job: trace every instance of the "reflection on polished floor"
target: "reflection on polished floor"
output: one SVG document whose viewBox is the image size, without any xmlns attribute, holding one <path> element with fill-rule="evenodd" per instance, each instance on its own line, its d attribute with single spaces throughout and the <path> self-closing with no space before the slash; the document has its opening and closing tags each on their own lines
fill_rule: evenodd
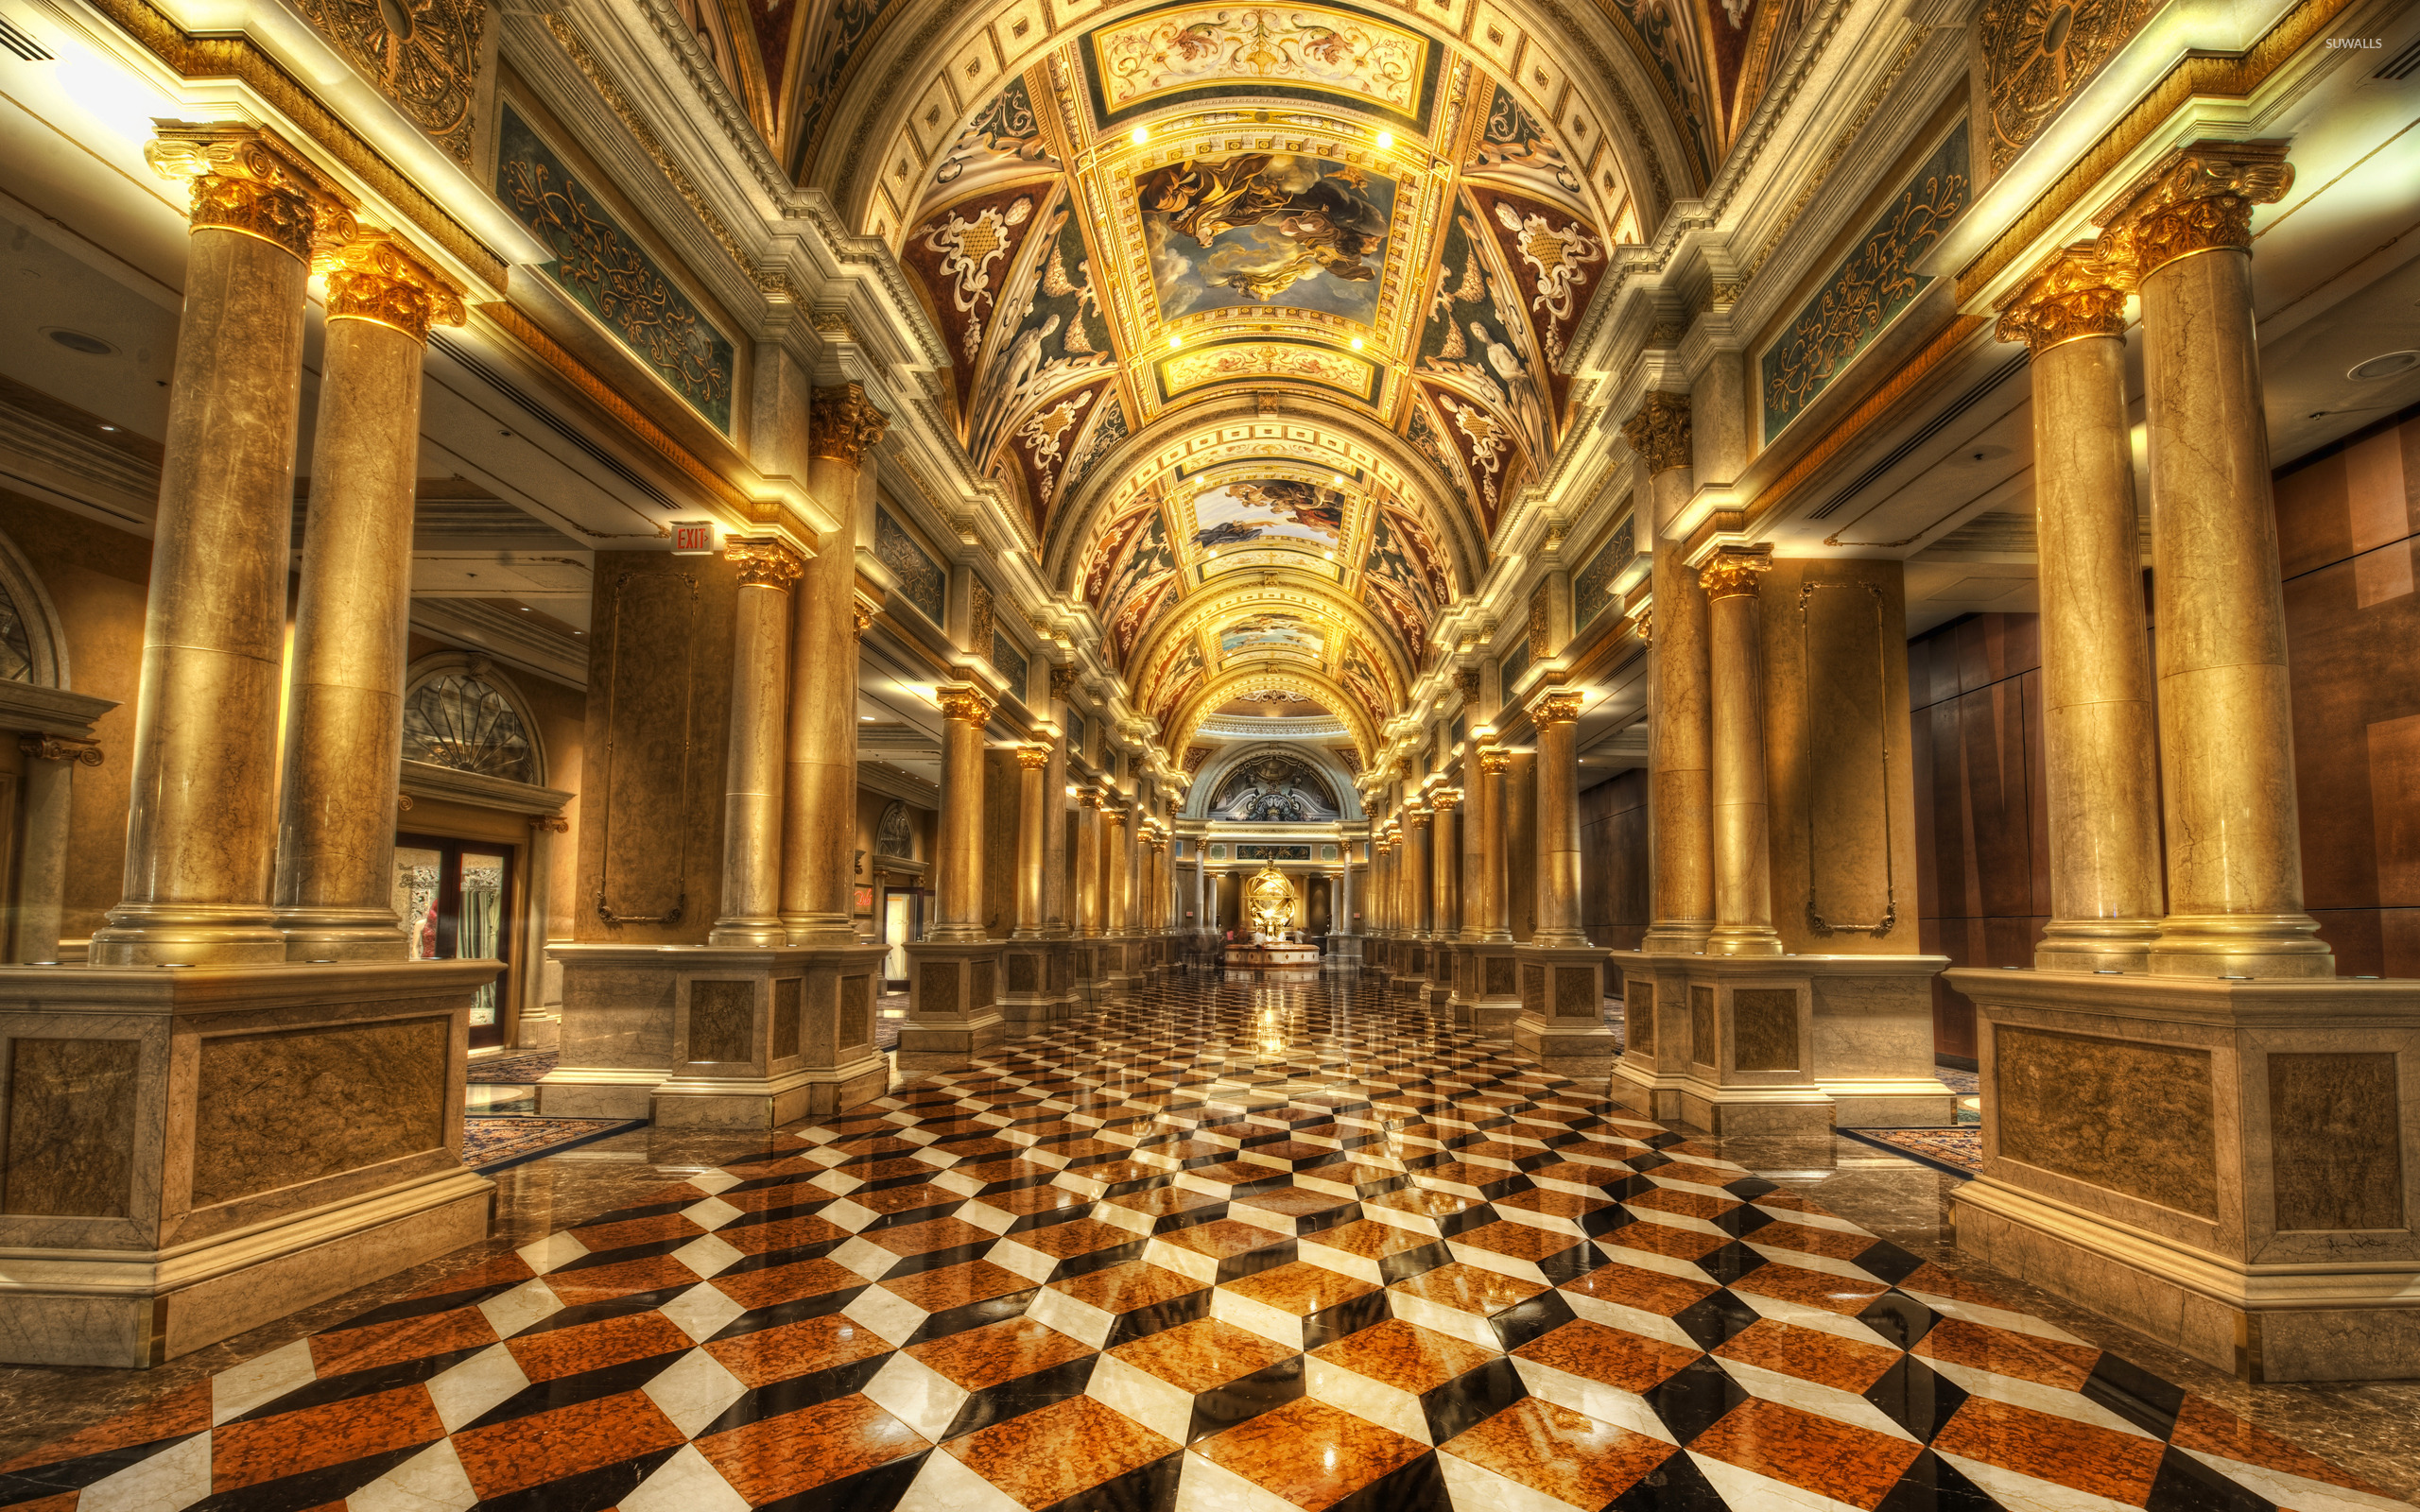
<svg viewBox="0 0 2420 1512">
<path fill-rule="evenodd" d="M 383 1509 L 1095 1508 L 1721 1508 L 2326 1509 L 2402 1506 L 2378 1487 L 2013 1299 L 1761 1176 L 1734 1148 L 1667 1130 L 1358 983 L 1301 988 L 1174 986 L 1004 1047 L 970 1071 L 921 1076 L 839 1119 L 721 1147 L 671 1183 L 409 1279 L 407 1294 L 206 1375 L 169 1376 L 140 1408 L 0 1463 L 0 1504 L 69 1512 L 195 1508 Z M 65 1401 L 95 1389 L 91 1372 L 16 1372 L 10 1394 L 48 1377 Z M 2399 1398 L 2347 1393 L 2336 1423 Z"/>
</svg>

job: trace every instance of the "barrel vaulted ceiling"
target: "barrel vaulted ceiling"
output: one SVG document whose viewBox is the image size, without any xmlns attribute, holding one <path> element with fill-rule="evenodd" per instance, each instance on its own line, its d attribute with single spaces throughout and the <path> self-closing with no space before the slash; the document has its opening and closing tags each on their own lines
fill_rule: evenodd
<svg viewBox="0 0 2420 1512">
<path fill-rule="evenodd" d="M 779 157 L 900 255 L 952 350 L 942 387 L 969 456 L 1025 517 L 1054 583 L 1096 613 L 1105 651 L 1173 751 L 1236 699 L 1268 692 L 1307 700 L 1334 714 L 1366 751 L 1428 661 L 1437 617 L 1485 573 L 1490 539 L 1521 489 L 1542 477 L 1575 416 L 1564 352 L 1612 253 L 1703 184 L 1802 21 L 1806 0 L 1616 0 L 1578 17 L 1546 0 L 1530 11 L 1479 0 L 1420 0 L 1403 7 L 1178 4 L 1135 9 L 1017 0 L 961 9 L 937 0 L 676 0 Z"/>
</svg>

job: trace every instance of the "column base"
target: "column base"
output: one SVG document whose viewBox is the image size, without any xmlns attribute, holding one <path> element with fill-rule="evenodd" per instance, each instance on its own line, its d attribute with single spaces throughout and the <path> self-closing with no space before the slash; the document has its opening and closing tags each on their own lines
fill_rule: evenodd
<svg viewBox="0 0 2420 1512">
<path fill-rule="evenodd" d="M 1978 1004 L 1984 1116 L 1981 1173 L 1950 1196 L 1960 1248 L 2249 1381 L 2373 1380 L 2420 1378 L 2420 1129 L 2407 1091 L 2420 1076 L 2420 982 L 2326 979 L 2235 982 L 2209 978 L 1959 971 L 1950 979 Z"/>
<path fill-rule="evenodd" d="M 1955 1096 L 1933 1074 L 1930 977 L 1947 964 L 1945 957 L 1919 955 L 1684 956 L 1639 952 L 1610 953 L 1624 976 L 1626 1042 L 1617 1085 L 1635 1106 L 1724 1134 L 1814 1136 L 1841 1127 L 1947 1127 L 1954 1120 Z"/>
<path fill-rule="evenodd" d="M 9 1152 L 10 1213 L 0 1214 L 0 1247 L 10 1256 L 0 1281 L 0 1363 L 143 1367 L 189 1352 L 478 1240 L 486 1231 L 494 1184 L 461 1167 L 461 1138 L 469 1012 L 474 990 L 494 978 L 497 963 L 471 961 L 157 970 L 0 968 L 0 1036 L 12 1040 L 11 1095 L 60 1109 L 52 1145 Z M 295 1119 L 296 1090 L 325 1080 L 347 1089 L 343 1119 Z"/>
<path fill-rule="evenodd" d="M 653 1124 L 660 1128 L 759 1129 L 838 1114 L 881 1094 L 889 1085 L 889 1060 L 878 1051 L 838 1067 L 793 1070 L 772 1077 L 669 1077 L 653 1088 L 650 1114 Z"/>
<path fill-rule="evenodd" d="M 909 1017 L 901 1029 L 898 1050 L 903 1070 L 914 1060 L 916 1069 L 959 1069 L 1004 1040 L 1006 1028 L 996 1002 L 1001 947 L 999 942 L 926 942 L 906 945 L 911 981 Z"/>
<path fill-rule="evenodd" d="M 1607 953 L 1599 948 L 1513 946 L 1521 1006 L 1511 1030 L 1515 1046 L 1556 1075 L 1591 1078 L 1610 1074 L 1618 1053 L 1618 1040 L 1602 1016 L 1602 971 Z"/>
<path fill-rule="evenodd" d="M 106 926 L 92 934 L 88 958 L 93 966 L 116 968 L 182 965 L 200 967 L 240 967 L 281 963 L 289 959 L 285 936 L 272 925 L 268 909 L 255 905 L 122 903 L 111 911 Z"/>
<path fill-rule="evenodd" d="M 1362 936 L 1331 935 L 1328 938 L 1322 964 L 1323 971 L 1357 971 L 1362 967 Z"/>
<path fill-rule="evenodd" d="M 1400 995 L 1411 995 L 1424 1001 L 1429 967 L 1430 941 L 1417 936 L 1396 939 L 1392 954 L 1393 968 L 1389 985 L 1391 992 Z"/>
<path fill-rule="evenodd" d="M 409 956 L 399 920 L 391 908 L 278 910 L 274 923 L 285 940 L 284 957 L 292 963 L 322 963 L 341 961 L 404 961 Z"/>
<path fill-rule="evenodd" d="M 2172 914 L 2166 917 L 2147 952 L 2147 970 L 2153 975 L 2179 977 L 2333 978 L 2335 968 L 2331 950 L 2316 936 L 2317 923 L 2305 913 L 2196 916 Z"/>
<path fill-rule="evenodd" d="M 2051 919 L 2035 950 L 2034 970 L 2088 972 L 2105 971 L 2140 973 L 2147 971 L 2150 947 L 2159 931 L 2159 919 Z"/>
<path fill-rule="evenodd" d="M 1359 969 L 1362 974 L 1383 989 L 1392 971 L 1390 961 L 1391 940 L 1384 936 L 1365 936 L 1361 937 Z"/>
<path fill-rule="evenodd" d="M 1703 920 L 1658 921 L 1651 924 L 1642 938 L 1640 949 L 1643 954 L 1672 955 L 1689 955 L 1704 954 L 1712 923 L 1710 919 Z"/>
</svg>

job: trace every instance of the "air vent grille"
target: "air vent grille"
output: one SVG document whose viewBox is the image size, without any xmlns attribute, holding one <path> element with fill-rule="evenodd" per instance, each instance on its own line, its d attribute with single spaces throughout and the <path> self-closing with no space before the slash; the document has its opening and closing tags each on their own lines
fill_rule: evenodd
<svg viewBox="0 0 2420 1512">
<path fill-rule="evenodd" d="M 510 399 L 522 409 L 652 502 L 668 510 L 680 507 L 667 494 L 579 431 L 558 419 L 549 410 L 475 355 L 469 348 L 435 331 L 429 336 L 431 346 Z"/>
<path fill-rule="evenodd" d="M 43 61 L 55 60 L 53 56 L 27 33 L 13 24 L 6 16 L 0 16 L 0 45 L 25 61 Z"/>
<path fill-rule="evenodd" d="M 2027 364 L 2027 358 L 2021 352 L 1932 418 L 1925 426 L 1863 472 L 1858 478 L 1806 516 L 1810 521 L 1827 518 L 1910 456 Z"/>
<path fill-rule="evenodd" d="M 2376 71 L 2373 77 L 2380 80 L 2401 81 L 2420 70 L 2420 39 L 2415 39 Z"/>
</svg>

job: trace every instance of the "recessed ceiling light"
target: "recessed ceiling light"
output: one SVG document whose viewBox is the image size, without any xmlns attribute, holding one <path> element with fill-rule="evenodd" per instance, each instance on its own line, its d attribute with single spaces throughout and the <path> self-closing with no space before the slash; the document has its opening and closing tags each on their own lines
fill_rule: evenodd
<svg viewBox="0 0 2420 1512">
<path fill-rule="evenodd" d="M 867 715 L 860 715 L 859 717 L 861 722 L 874 722 L 874 716 Z"/>
<path fill-rule="evenodd" d="M 107 433 L 113 433 L 117 431 L 118 427 L 107 424 L 102 424 L 97 428 L 101 431 Z"/>
<path fill-rule="evenodd" d="M 1131 131 L 1131 140 L 1136 145 L 1142 145 L 1148 142 L 1150 134 L 1148 127 L 1144 126 L 1137 126 Z"/>
<path fill-rule="evenodd" d="M 2420 367 L 2420 351 L 2406 350 L 2384 353 L 2363 361 L 2348 370 L 2347 378 L 2357 381 L 2370 381 L 2401 375 Z"/>
<path fill-rule="evenodd" d="M 531 609 L 527 606 L 520 606 L 520 612 L 531 612 Z"/>
<path fill-rule="evenodd" d="M 113 353 L 116 349 L 110 343 L 96 336 L 78 331 L 61 328 L 50 328 L 43 333 L 57 344 L 78 352 L 89 355 L 104 355 Z"/>
<path fill-rule="evenodd" d="M 1331 486 L 1340 486 L 1344 481 L 1340 473 L 1334 473 L 1331 478 Z"/>
</svg>

